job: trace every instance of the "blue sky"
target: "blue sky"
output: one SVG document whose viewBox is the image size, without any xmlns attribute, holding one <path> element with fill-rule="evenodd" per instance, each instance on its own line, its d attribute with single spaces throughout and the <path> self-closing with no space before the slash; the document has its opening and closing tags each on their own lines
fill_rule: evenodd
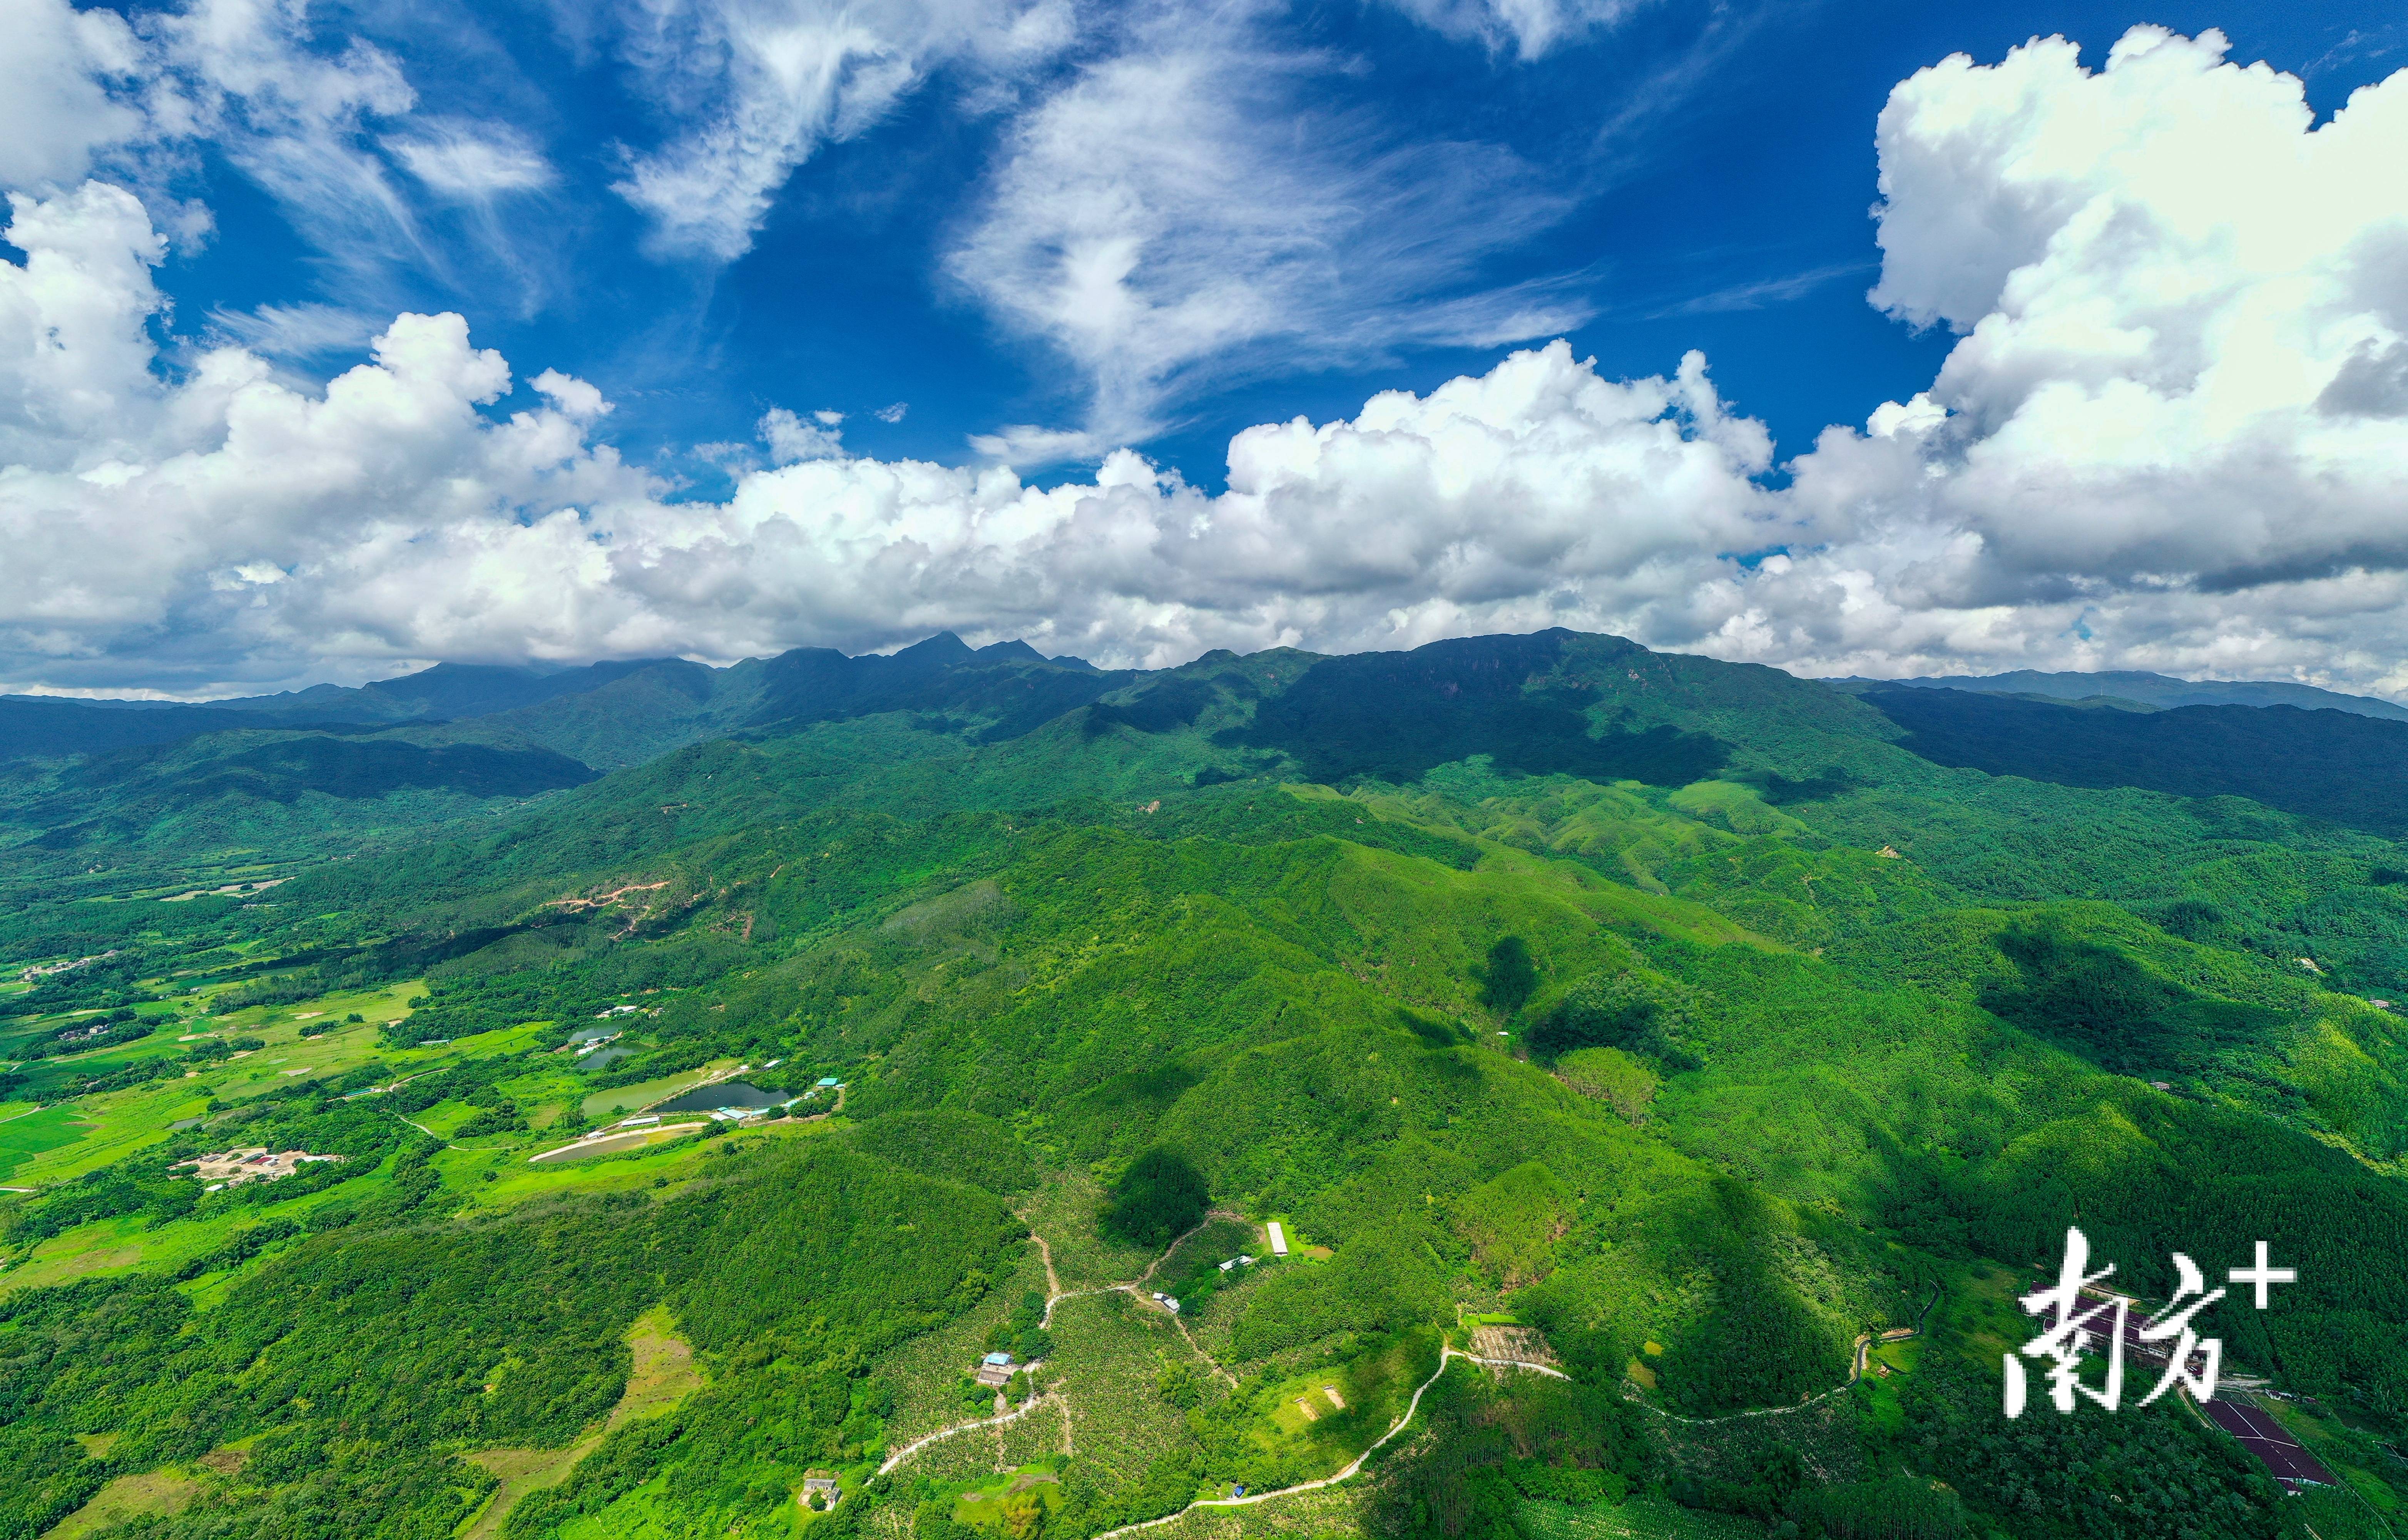
<svg viewBox="0 0 2408 1540">
<path fill-rule="evenodd" d="M 480 345 L 593 381 L 619 406 L 609 435 L 635 456 L 676 464 L 694 444 L 744 439 L 767 409 L 845 410 L 850 444 L 878 455 L 967 460 L 969 438 L 1011 422 L 1078 427 L 1090 409 L 1082 373 L 1044 338 L 1012 325 L 944 269 L 947 251 L 975 221 L 1016 121 L 977 67 L 941 64 L 869 125 L 794 166 L 743 255 L 646 254 L 647 220 L 616 193 L 627 154 L 670 141 L 692 122 L 624 56 L 634 46 L 608 7 L 410 3 L 309 7 L 309 46 L 335 55 L 365 38 L 397 60 L 423 115 L 507 123 L 552 166 L 554 184 L 474 211 L 415 197 L 416 241 L 375 242 L 278 200 L 222 154 L 204 151 L 178 187 L 212 209 L 215 234 L 165 268 L 179 333 L 206 330 L 212 314 L 319 304 L 359 314 L 364 329 L 399 309 L 458 310 Z M 2321 111 L 2408 59 L 2408 25 L 2373 5 L 1653 6 L 1524 57 L 1509 40 L 1445 35 L 1396 9 L 1362 3 L 1262 7 L 1243 44 L 1300 57 L 1285 96 L 1261 104 L 1359 124 L 1362 157 L 1465 141 L 1510 152 L 1536 209 L 1508 201 L 1493 214 L 1516 223 L 1419 293 L 1395 293 L 1396 274 L 1373 266 L 1324 304 L 1403 308 L 1518 284 L 1544 284 L 1553 312 L 1586 320 L 1521 339 L 1564 335 L 1611 376 L 1660 373 L 1698 347 L 1736 406 L 1765 420 L 1785 451 L 1928 382 L 1952 338 L 1883 317 L 1863 299 L 1875 276 L 1873 121 L 1893 84 L 1954 51 L 1989 62 L 2032 36 L 2062 33 L 2095 58 L 2132 22 L 2225 31 L 2236 57 L 2302 74 Z M 1376 338 L 1205 359 L 1135 441 L 1200 483 L 1218 485 L 1228 436 L 1255 421 L 1342 416 L 1382 388 L 1423 389 L 1492 363 L 1498 349 Z M 1099 7 L 1083 36 L 1011 89 L 1023 102 L 1130 41 Z M 361 355 L 366 331 L 294 361 L 332 370 Z M 679 463 L 701 491 L 724 490 L 710 465 Z M 894 425 L 867 415 L 899 401 L 910 409 Z M 1462 219 L 1493 217 L 1469 197 Z"/>
<path fill-rule="evenodd" d="M 2408 25 L 2386 5 L 1688 5 L 1631 0 L 626 0 L 614 4 L 191 0 L 152 9 L 1 0 L 24 45 L 0 91 L 1 183 L 21 203 L 0 290 L 61 353 L 0 363 L 33 384 L 0 431 L 0 510 L 55 567 L 0 596 L 0 685 L 191 692 L 377 672 L 441 656 L 575 658 L 662 650 L 717 659 L 798 641 L 887 647 L 938 624 L 1154 663 L 1215 644 L 1378 645 L 1557 620 L 1815 670 L 2135 665 L 2408 688 L 2391 636 L 2398 473 L 2381 454 L 2394 338 L 2408 319 L 2373 256 L 2398 220 L 2381 196 L 2347 218 L 2367 160 L 2397 149 L 2399 84 L 2333 134 L 2332 112 L 2408 65 Z M 2193 442 L 2200 463 L 2289 434 L 2286 475 L 2205 529 L 2172 465 L 2141 486 L 2125 451 L 2044 411 L 2047 381 L 2103 392 L 2101 367 L 2155 394 L 2158 440 Z M 2317 337 L 2294 326 L 2299 399 L 2252 401 L 2247 434 L 2204 406 L 2240 321 L 2313 280 Z M 466 337 L 414 333 L 421 372 L 371 347 L 404 313 L 458 316 Z M 2291 184 L 2314 192 L 2315 249 L 2250 255 L 2301 217 L 2274 211 Z M 395 597 L 400 564 L 432 583 L 498 583 L 480 607 Z M 1301 417 L 1336 434 L 1302 461 L 1266 426 Z M 1401 488 L 1364 445 L 1407 439 L 1421 481 Z M 309 448 L 270 455 L 261 416 L 291 415 Z M 136 578 L 110 567 L 129 529 L 161 552 Z M 1390 390 L 1418 396 L 1405 426 L 1357 415 Z M 2145 252 L 2091 229 L 2106 209 L 2152 233 Z M 1510 354 L 1560 338 L 1570 353 L 1498 375 Z M 2280 548 L 2277 507 L 2330 533 Z M 1526 528 L 1492 499 L 1545 502 L 1582 487 Z M 2197 210 L 2233 157 L 2232 209 Z M 1873 463 L 1912 441 L 1920 473 Z M 127 362 L 126 317 L 151 352 Z"/>
</svg>

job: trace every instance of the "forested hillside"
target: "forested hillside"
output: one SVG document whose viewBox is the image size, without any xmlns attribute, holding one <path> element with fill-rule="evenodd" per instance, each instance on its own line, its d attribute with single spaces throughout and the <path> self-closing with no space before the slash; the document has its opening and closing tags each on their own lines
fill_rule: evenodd
<svg viewBox="0 0 2408 1540">
<path fill-rule="evenodd" d="M 12 836 L 0 926 L 0 1536 L 853 1536 L 908 1540 L 1090 1540 L 1161 1518 L 1149 1536 L 2160 1536 L 2389 1535 L 2408 1483 L 2395 1448 L 2408 1407 L 2408 945 L 2401 723 L 2278 705 L 2131 711 L 1925 689 L 1865 693 L 1559 630 L 1338 658 L 1283 650 L 1132 674 L 939 638 L 886 659 L 807 652 L 716 671 L 673 663 L 260 705 L 221 730 L 18 746 L 0 797 Z M 2186 1400 L 2139 1407 L 2157 1371 L 2136 1359 L 2118 1411 L 2000 1413 L 2000 1368 L 2072 1225 L 2153 1309 L 2175 1289 L 2177 1251 L 2219 1283 L 2262 1242 L 2299 1275 L 2258 1310 L 2241 1288 L 2198 1318 L 2253 1411 L 2280 1422 L 2322 1475 L 2289 1486 Z"/>
</svg>

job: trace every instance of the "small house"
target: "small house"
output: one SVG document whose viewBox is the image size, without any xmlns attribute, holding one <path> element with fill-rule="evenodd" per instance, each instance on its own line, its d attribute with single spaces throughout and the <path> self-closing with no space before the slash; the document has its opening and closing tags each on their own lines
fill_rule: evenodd
<svg viewBox="0 0 2408 1540">
<path fill-rule="evenodd" d="M 836 1077 L 830 1076 L 822 1078 L 816 1082 L 817 1088 L 823 1089 L 835 1088 L 839 1087 L 842 1083 Z"/>
<path fill-rule="evenodd" d="M 1009 1382 L 1013 1373 L 1013 1358 L 1009 1352 L 994 1352 L 986 1355 L 975 1372 L 974 1377 L 979 1384 L 992 1388 L 1000 1388 Z"/>
</svg>

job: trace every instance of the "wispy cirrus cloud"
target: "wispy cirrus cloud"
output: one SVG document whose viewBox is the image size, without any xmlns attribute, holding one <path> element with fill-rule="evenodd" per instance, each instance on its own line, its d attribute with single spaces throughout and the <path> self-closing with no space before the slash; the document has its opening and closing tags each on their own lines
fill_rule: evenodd
<svg viewBox="0 0 2408 1540">
<path fill-rule="evenodd" d="M 408 132 L 387 137 L 382 145 L 419 181 L 441 196 L 474 202 L 550 187 L 558 176 L 544 155 L 523 132 L 510 124 L 437 118 L 415 123 Z"/>
<path fill-rule="evenodd" d="M 1002 74 L 1043 64 L 1074 42 L 1070 0 L 654 0 L 626 13 L 622 55 L 669 120 L 672 130 L 657 146 L 633 152 L 616 190 L 652 222 L 649 244 L 655 256 L 730 262 L 745 253 L 788 177 L 824 145 L 855 137 L 868 130 L 949 63 Z"/>
<path fill-rule="evenodd" d="M 1720 313 L 1758 309 L 1796 300 L 1836 280 L 1874 272 L 1879 264 L 1854 261 L 1822 265 L 1797 273 L 1728 284 L 1682 300 L 1650 312 L 1650 319 L 1686 315 Z"/>
<path fill-rule="evenodd" d="M 222 337 L 267 358 L 305 360 L 337 353 L 356 353 L 382 327 L 379 320 L 360 311 L 328 304 L 306 302 L 285 305 L 264 305 L 247 311 L 215 309 L 208 313 L 209 328 Z"/>
<path fill-rule="evenodd" d="M 946 256 L 948 273 L 1010 327 L 1046 342 L 1080 368 L 1088 385 L 1079 428 L 1006 428 L 986 446 L 1036 445 L 1071 453 L 1158 432 L 1170 407 L 1199 389 L 1265 368 L 1361 363 L 1415 344 L 1498 345 L 1566 329 L 1587 317 L 1588 305 L 1562 284 L 1483 284 L 1483 259 L 1560 219 L 1572 204 L 1508 147 L 1461 138 L 1414 138 L 1369 113 L 1323 106 L 1318 94 L 1350 61 L 1273 40 L 1259 7 L 1226 6 L 1204 14 L 1163 5 L 1134 14 L 1115 45 L 1021 116 L 1010 128 L 977 216 Z"/>
<path fill-rule="evenodd" d="M 1389 0 L 1392 5 L 1426 25 L 1447 36 L 1478 42 L 1496 51 L 1511 49 L 1522 61 L 1534 61 L 1557 46 L 1614 26 L 1648 5 L 1651 0 Z"/>
</svg>

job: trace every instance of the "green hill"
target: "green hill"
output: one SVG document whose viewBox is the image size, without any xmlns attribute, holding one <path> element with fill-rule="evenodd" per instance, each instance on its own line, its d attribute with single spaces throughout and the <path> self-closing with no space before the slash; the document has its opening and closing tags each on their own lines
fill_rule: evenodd
<svg viewBox="0 0 2408 1540">
<path fill-rule="evenodd" d="M 2200 742 L 2197 715 L 1886 697 L 1558 630 L 1337 659 L 1284 650 L 1128 675 L 940 638 L 884 659 L 807 653 L 716 672 L 653 665 L 483 716 L 351 733 L 251 729 L 60 762 L 19 802 L 33 850 L 0 923 L 0 1051 L 17 1056 L 0 1089 L 0 1536 L 93 1532 L 112 1513 L 142 1535 L 723 1535 L 1087 1540 L 1242 1488 L 1283 1494 L 1163 1526 L 1498 1540 L 1570 1529 L 1652 1534 L 2332 1536 L 2389 1533 L 2408 1377 L 2408 1036 L 2383 1000 L 2408 993 L 2408 855 L 2337 788 L 2286 770 L 2306 729 L 2229 728 L 2172 777 L 2166 748 Z M 2244 1451 L 2129 1365 L 2123 1411 L 2000 1417 L 1999 1360 L 2034 1330 L 2016 1306 L 2075 1226 L 2152 1303 L 2174 1289 L 2178 1251 L 2219 1282 L 2263 1241 L 2299 1274 L 2259 1313 L 2239 1290 L 2199 1319 L 2337 1481 L 2288 1497 Z M 211 1190 L 178 1162 L 238 1147 L 342 1156 Z M 714 1123 L 682 1113 L 580 1143 L 624 1109 L 703 1105 L 742 1085 L 779 1114 Z M 233 892 L 188 896 L 267 828 L 284 843 Z M 987 1352 L 1016 1355 L 1000 1387 L 969 1378 Z M 2394 773 L 2369 754 L 2353 775 L 2377 799 Z"/>
</svg>

